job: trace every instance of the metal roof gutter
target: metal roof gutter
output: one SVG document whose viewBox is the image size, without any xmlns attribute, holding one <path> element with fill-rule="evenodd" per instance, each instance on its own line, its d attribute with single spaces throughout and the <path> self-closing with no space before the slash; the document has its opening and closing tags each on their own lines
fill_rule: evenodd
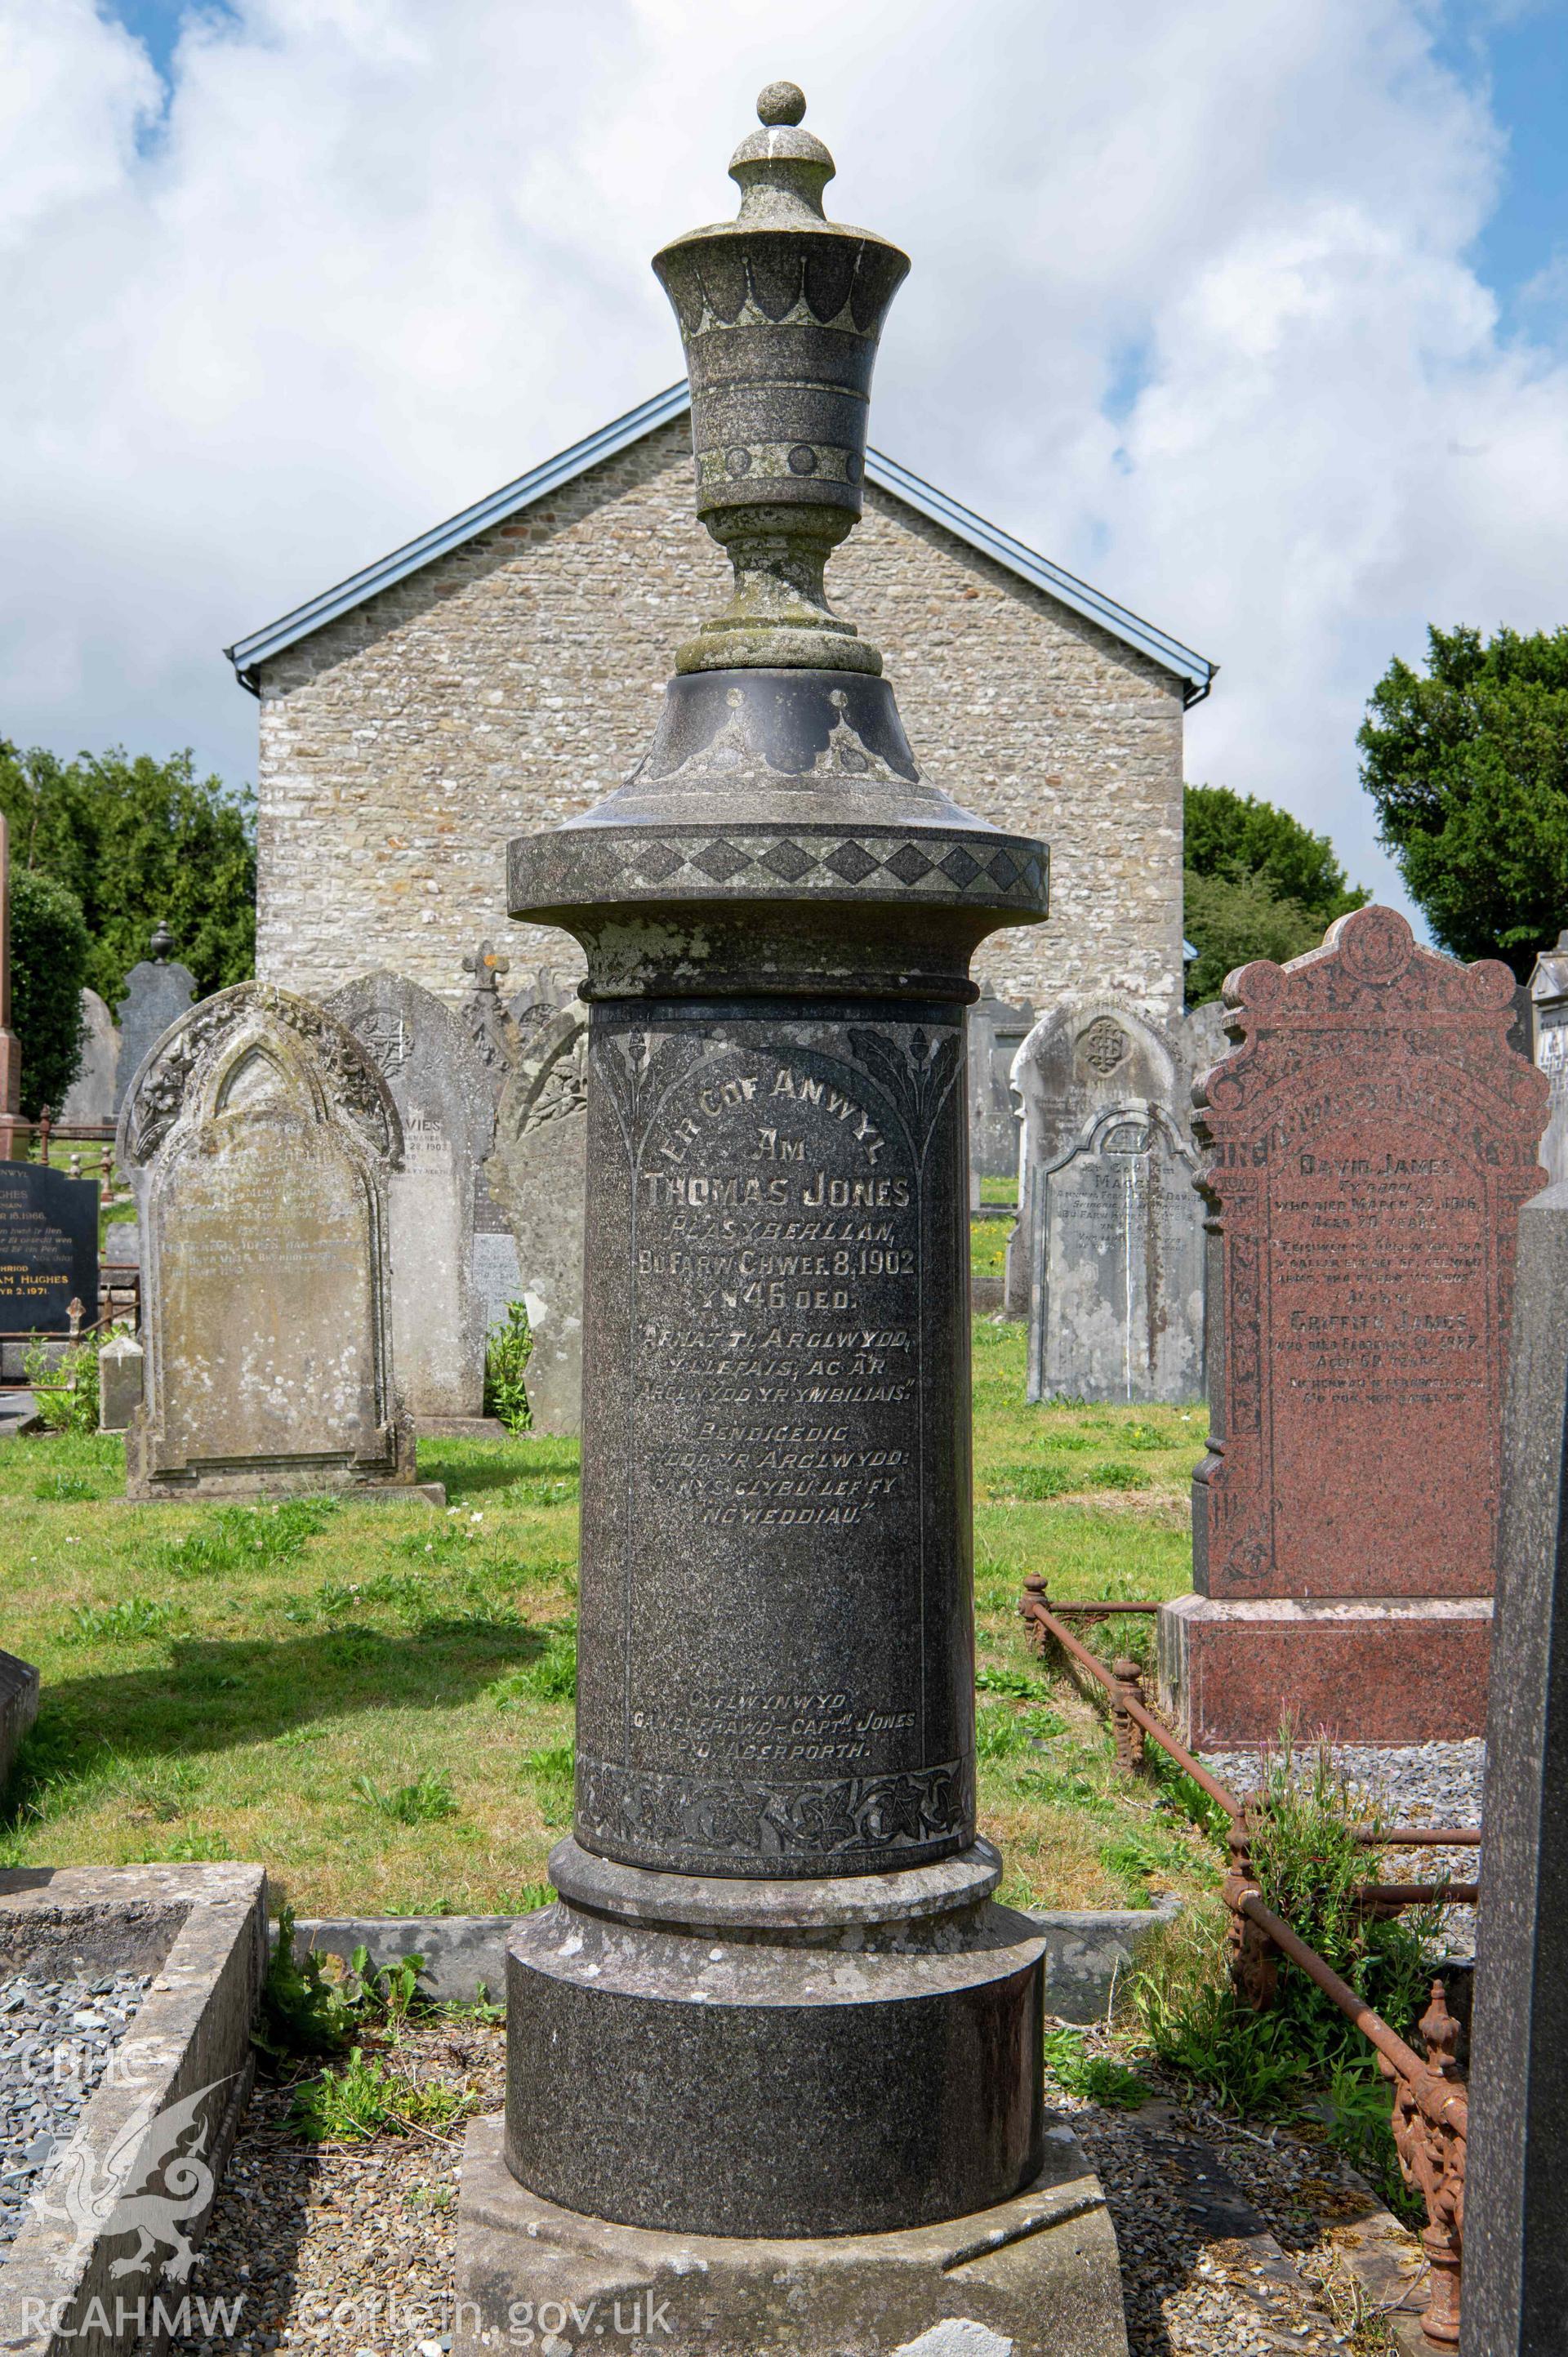
<svg viewBox="0 0 1568 2357">
<path fill-rule="evenodd" d="M 242 684 L 259 695 L 261 665 L 441 556 L 533 504 L 688 411 L 691 403 L 683 380 L 534 469 L 225 650 Z M 1189 707 L 1207 695 L 1219 667 L 1035 553 L 878 451 L 867 449 L 866 479 L 1184 680 L 1184 702 Z"/>
</svg>

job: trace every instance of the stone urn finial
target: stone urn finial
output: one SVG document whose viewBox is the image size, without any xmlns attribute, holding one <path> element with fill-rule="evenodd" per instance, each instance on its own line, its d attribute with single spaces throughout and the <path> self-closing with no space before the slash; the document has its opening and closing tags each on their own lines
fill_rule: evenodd
<svg viewBox="0 0 1568 2357">
<path fill-rule="evenodd" d="M 173 939 L 165 921 L 160 919 L 152 934 L 149 944 L 152 958 L 158 963 L 166 962 L 174 946 Z"/>
<path fill-rule="evenodd" d="M 728 168 L 743 192 L 737 219 L 691 231 L 660 250 L 652 264 L 679 317 L 692 391 L 697 511 L 735 565 L 732 602 L 677 652 L 678 671 L 799 666 L 880 673 L 881 656 L 830 609 L 822 582 L 826 560 L 861 515 L 868 399 L 878 339 L 889 303 L 910 266 L 907 255 L 883 237 L 826 220 L 822 193 L 836 168 L 826 145 L 800 126 L 806 99 L 792 82 L 768 83 L 757 101 L 761 127 L 740 142 Z"/>
</svg>

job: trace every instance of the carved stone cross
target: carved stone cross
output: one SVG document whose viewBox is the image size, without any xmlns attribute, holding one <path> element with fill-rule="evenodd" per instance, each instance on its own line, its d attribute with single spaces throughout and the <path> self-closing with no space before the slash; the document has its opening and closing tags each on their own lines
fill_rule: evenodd
<svg viewBox="0 0 1568 2357">
<path fill-rule="evenodd" d="M 496 952 L 489 939 L 481 942 L 476 952 L 461 959 L 462 969 L 474 976 L 475 989 L 496 993 L 499 986 L 499 978 L 510 972 L 510 960 Z"/>
</svg>

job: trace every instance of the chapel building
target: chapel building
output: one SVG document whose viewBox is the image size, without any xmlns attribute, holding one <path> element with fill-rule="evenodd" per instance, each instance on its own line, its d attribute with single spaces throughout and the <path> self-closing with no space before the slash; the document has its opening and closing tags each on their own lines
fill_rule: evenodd
<svg viewBox="0 0 1568 2357">
<path fill-rule="evenodd" d="M 613 790 L 646 751 L 676 646 L 728 596 L 729 563 L 693 516 L 689 401 L 683 382 L 228 651 L 241 681 L 260 698 L 257 974 L 319 1000 L 363 972 L 384 966 L 454 999 L 467 984 L 461 962 L 488 935 L 513 962 L 581 971 L 577 945 L 551 929 L 510 925 L 504 902 L 507 840 L 574 816 Z M 1183 714 L 1208 692 L 1216 666 L 878 454 L 867 453 L 865 520 L 828 568 L 833 603 L 882 653 L 917 758 L 926 774 L 999 827 L 1044 837 L 1052 852 L 1050 921 L 993 937 L 984 953 L 984 977 L 1002 996 L 1045 1006 L 1073 995 L 1122 997 L 1162 1022 L 1179 1016 L 1182 998 Z"/>
</svg>

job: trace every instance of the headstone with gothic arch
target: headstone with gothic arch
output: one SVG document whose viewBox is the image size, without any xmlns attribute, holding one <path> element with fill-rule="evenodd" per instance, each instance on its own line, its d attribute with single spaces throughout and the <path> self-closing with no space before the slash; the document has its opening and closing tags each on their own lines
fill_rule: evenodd
<svg viewBox="0 0 1568 2357">
<path fill-rule="evenodd" d="M 403 1125 L 377 1066 L 352 1031 L 315 1004 L 266 985 L 248 982 L 202 1001 L 165 1034 L 142 1067 L 122 1109 L 115 1153 L 136 1194 L 144 1252 L 145 1397 L 127 1435 L 128 1494 L 142 1500 L 407 1488 L 414 1482 L 414 1446 L 397 1387 L 390 1302 L 388 1189 L 403 1156 Z"/>
<path fill-rule="evenodd" d="M 1176 1114 L 1182 1092 L 1180 1059 L 1174 1043 L 1160 1028 L 1129 1006 L 1106 998 L 1058 1006 L 1037 1022 L 1018 1049 L 1012 1071 L 1012 1086 L 1023 1107 L 1019 1213 L 1007 1254 L 1006 1307 L 1014 1317 L 1027 1316 L 1037 1267 L 1037 1231 L 1044 1206 L 1044 1172 L 1075 1147 L 1090 1124 L 1109 1111 L 1151 1105 Z"/>
</svg>

